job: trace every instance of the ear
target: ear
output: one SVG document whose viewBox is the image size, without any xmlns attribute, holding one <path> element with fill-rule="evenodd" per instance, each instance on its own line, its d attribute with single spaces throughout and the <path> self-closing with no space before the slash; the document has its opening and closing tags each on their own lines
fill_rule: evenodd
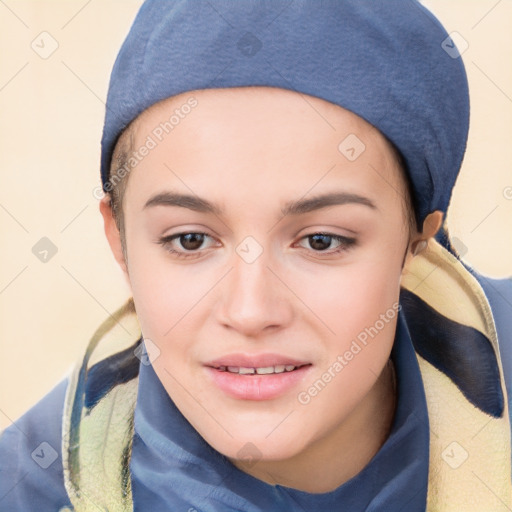
<svg viewBox="0 0 512 512">
<path fill-rule="evenodd" d="M 421 232 L 415 234 L 412 238 L 410 244 L 410 253 L 415 256 L 422 252 L 428 246 L 428 240 L 436 235 L 442 225 L 443 219 L 443 212 L 437 210 L 429 214 L 428 214 L 423 223 L 423 227 Z"/>
<path fill-rule="evenodd" d="M 104 223 L 104 231 L 113 254 L 116 260 L 117 261 L 126 277 L 128 277 L 128 271 L 127 266 L 123 252 L 120 233 L 115 220 L 112 208 L 110 196 L 107 194 L 100 200 L 99 207 Z"/>
</svg>

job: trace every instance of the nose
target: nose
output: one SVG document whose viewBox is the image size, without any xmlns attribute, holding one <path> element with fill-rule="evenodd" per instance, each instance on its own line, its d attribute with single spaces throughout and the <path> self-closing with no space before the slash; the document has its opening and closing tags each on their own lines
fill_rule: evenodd
<svg viewBox="0 0 512 512">
<path fill-rule="evenodd" d="M 226 327 L 234 330 L 247 337 L 257 337 L 263 334 L 282 329 L 291 323 L 293 316 L 293 306 L 289 293 L 277 277 L 274 269 L 268 268 L 273 266 L 264 253 L 255 261 L 249 264 L 235 253 L 233 257 L 233 268 L 227 277 L 217 310 L 218 320 Z"/>
</svg>

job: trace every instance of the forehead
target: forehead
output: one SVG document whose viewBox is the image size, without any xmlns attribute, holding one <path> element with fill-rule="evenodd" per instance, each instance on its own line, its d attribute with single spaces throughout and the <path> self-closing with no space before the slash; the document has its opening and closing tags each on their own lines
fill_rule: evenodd
<svg viewBox="0 0 512 512">
<path fill-rule="evenodd" d="M 290 138 L 306 135 L 310 138 L 324 138 L 326 134 L 333 134 L 340 129 L 369 134 L 378 143 L 387 144 L 385 139 L 379 131 L 356 114 L 342 107 L 317 97 L 282 88 L 258 86 L 249 86 L 218 89 L 206 89 L 186 92 L 163 100 L 146 109 L 137 119 L 134 124 L 134 133 L 144 136 L 159 122 L 164 123 L 171 120 L 172 129 L 179 133 L 178 125 L 193 125 L 200 136 L 201 126 L 213 122 L 217 124 L 217 129 L 244 124 L 244 132 L 250 130 L 257 132 L 266 127 L 285 128 Z M 192 108 L 188 107 L 192 103 L 196 105 Z M 187 123 L 180 123 L 188 118 Z"/>
<path fill-rule="evenodd" d="M 187 92 L 165 100 L 149 108 L 137 119 L 132 128 L 132 150 L 136 152 L 148 144 L 152 147 L 143 158 L 136 162 L 130 178 L 132 190 L 148 195 L 157 187 L 183 187 L 187 183 L 194 187 L 194 192 L 217 194 L 216 190 L 240 194 L 241 188 L 268 195 L 276 192 L 274 183 L 283 194 L 286 187 L 290 194 L 303 195 L 316 186 L 330 187 L 342 181 L 347 188 L 354 187 L 367 190 L 371 194 L 392 195 L 396 201 L 396 189 L 401 187 L 395 157 L 391 146 L 378 130 L 357 115 L 322 99 L 283 89 L 263 87 L 243 87 L 245 88 L 211 89 Z"/>
</svg>

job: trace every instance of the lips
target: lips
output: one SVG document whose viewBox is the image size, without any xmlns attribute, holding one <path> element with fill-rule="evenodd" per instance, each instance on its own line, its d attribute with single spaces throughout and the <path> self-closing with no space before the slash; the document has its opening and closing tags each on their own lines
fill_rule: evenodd
<svg viewBox="0 0 512 512">
<path fill-rule="evenodd" d="M 239 354 L 230 354 L 209 362 L 205 365 L 214 368 L 228 367 L 249 368 L 260 368 L 280 366 L 291 366 L 298 367 L 310 364 L 308 361 L 304 361 L 277 354 L 266 353 L 268 354 L 253 355 Z"/>
<path fill-rule="evenodd" d="M 252 356 L 241 354 L 230 354 L 205 364 L 206 371 L 213 382 L 218 388 L 230 397 L 245 400 L 269 400 L 280 396 L 288 392 L 302 380 L 309 371 L 312 365 L 308 362 L 290 358 L 286 356 L 275 354 L 264 354 Z"/>
</svg>

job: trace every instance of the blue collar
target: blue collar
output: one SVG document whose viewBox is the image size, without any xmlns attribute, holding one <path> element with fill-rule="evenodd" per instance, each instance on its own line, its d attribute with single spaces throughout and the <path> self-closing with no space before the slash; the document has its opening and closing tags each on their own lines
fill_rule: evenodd
<svg viewBox="0 0 512 512">
<path fill-rule="evenodd" d="M 391 512 L 406 509 L 410 512 L 425 511 L 428 479 L 429 443 L 429 426 L 426 402 L 420 370 L 405 321 L 400 312 L 394 346 L 391 356 L 395 365 L 397 381 L 397 407 L 390 436 L 368 465 L 357 475 L 333 491 L 320 494 L 312 494 L 285 487 L 267 484 L 239 470 L 227 459 L 208 445 L 183 416 L 170 399 L 151 366 L 140 365 L 139 398 L 135 411 L 135 433 L 131 464 L 134 510 L 178 510 L 204 512 L 243 510 L 249 512 L 264 510 L 268 512 L 318 510 L 382 511 Z"/>
</svg>

